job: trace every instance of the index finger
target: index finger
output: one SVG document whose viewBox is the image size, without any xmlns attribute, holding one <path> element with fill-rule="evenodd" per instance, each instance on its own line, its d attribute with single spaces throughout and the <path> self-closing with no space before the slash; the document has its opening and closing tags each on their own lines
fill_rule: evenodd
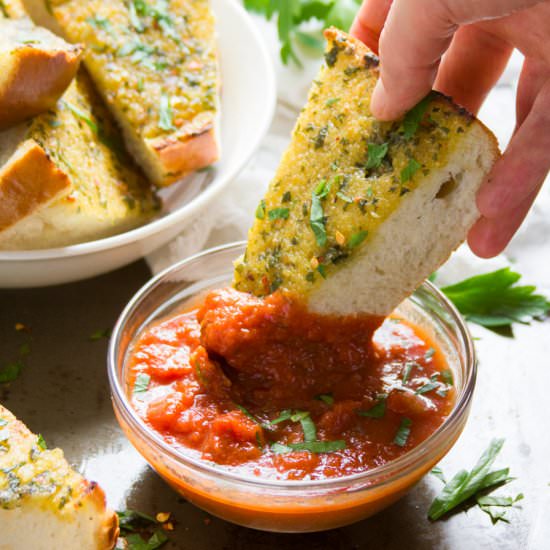
<svg viewBox="0 0 550 550">
<path fill-rule="evenodd" d="M 459 25 L 471 23 L 483 19 L 502 17 L 542 2 L 539 0 L 448 0 L 395 0 L 391 6 L 379 40 L 380 66 L 380 79 L 373 93 L 371 104 L 371 110 L 376 117 L 383 120 L 391 120 L 397 118 L 423 98 L 431 90 L 443 54 L 448 48 Z"/>
</svg>

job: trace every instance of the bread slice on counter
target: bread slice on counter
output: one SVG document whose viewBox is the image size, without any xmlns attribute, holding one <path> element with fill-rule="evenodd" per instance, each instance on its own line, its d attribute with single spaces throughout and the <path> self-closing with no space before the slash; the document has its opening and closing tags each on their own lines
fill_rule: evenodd
<svg viewBox="0 0 550 550">
<path fill-rule="evenodd" d="M 298 295 L 307 302 L 309 308 L 322 314 L 360 314 L 387 315 L 428 276 L 439 267 L 465 238 L 469 229 L 478 217 L 475 199 L 477 190 L 499 155 L 497 142 L 492 133 L 470 114 L 439 93 L 433 93 L 398 122 L 379 122 L 369 111 L 370 98 L 378 76 L 378 61 L 361 42 L 336 29 L 328 29 L 325 34 L 328 41 L 324 65 L 310 92 L 308 101 L 295 126 L 290 144 L 258 210 L 248 238 L 246 253 L 236 264 L 234 284 L 237 289 L 262 296 L 279 288 Z"/>
<path fill-rule="evenodd" d="M 218 157 L 216 120 L 218 112 L 218 72 L 214 20 L 207 0 L 136 1 L 112 0 L 49 0 L 48 4 L 59 28 L 69 41 L 86 44 L 85 63 L 99 91 L 114 115 L 124 134 L 126 145 L 152 182 L 160 186 L 166 186 L 194 171 L 215 162 Z M 48 18 L 44 8 L 37 0 L 26 0 L 31 15 L 47 25 Z"/>
<path fill-rule="evenodd" d="M 63 246 L 98 239 L 128 230 L 144 223 L 156 213 L 159 203 L 151 187 L 123 149 L 108 113 L 96 95 L 86 74 L 82 70 L 55 108 L 25 123 L 0 133 L 0 249 L 33 249 Z"/>
<path fill-rule="evenodd" d="M 54 107 L 57 101 L 66 89 L 74 77 L 78 68 L 83 47 L 77 45 L 71 45 L 45 29 L 35 26 L 29 18 L 8 19 L 0 9 L 0 130 L 8 127 Z"/>
<path fill-rule="evenodd" d="M 88 481 L 70 467 L 60 449 L 47 449 L 42 438 L 32 433 L 6 409 L 0 405 L 0 550 L 51 550 L 55 549 L 102 550 L 113 549 L 118 533 L 118 522 L 116 514 L 107 508 L 103 491 L 96 483 Z"/>
</svg>

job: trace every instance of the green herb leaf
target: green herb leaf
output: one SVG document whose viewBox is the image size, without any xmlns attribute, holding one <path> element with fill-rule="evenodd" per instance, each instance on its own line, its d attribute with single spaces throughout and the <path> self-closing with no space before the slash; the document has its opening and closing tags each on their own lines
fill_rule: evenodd
<svg viewBox="0 0 550 550">
<path fill-rule="evenodd" d="M 288 410 L 283 410 L 277 418 L 271 421 L 270 420 L 270 424 L 275 425 L 277 424 L 291 419 L 292 413 L 290 409 L 286 409 Z"/>
<path fill-rule="evenodd" d="M 448 385 L 453 386 L 454 381 L 453 378 L 453 374 L 451 370 L 450 369 L 446 369 L 442 371 L 441 372 L 441 376 L 443 381 Z"/>
<path fill-rule="evenodd" d="M 405 446 L 411 431 L 412 421 L 408 418 L 403 417 L 401 420 L 400 425 L 394 438 L 393 442 L 397 445 L 401 447 Z"/>
<path fill-rule="evenodd" d="M 37 444 L 40 449 L 45 450 L 47 449 L 47 445 L 45 440 L 42 435 L 43 434 L 38 434 L 37 439 Z"/>
<path fill-rule="evenodd" d="M 257 219 L 264 219 L 265 217 L 266 207 L 265 200 L 262 199 L 256 210 L 256 211 L 255 215 Z"/>
<path fill-rule="evenodd" d="M 111 329 L 107 328 L 105 329 L 99 329 L 90 334 L 89 339 L 91 341 L 97 341 L 105 338 L 109 338 L 111 333 Z"/>
<path fill-rule="evenodd" d="M 324 247 L 327 241 L 327 237 L 325 224 L 326 222 L 320 197 L 314 191 L 312 194 L 312 201 L 310 215 L 310 226 L 314 234 L 317 243 L 320 247 Z"/>
<path fill-rule="evenodd" d="M 403 121 L 404 135 L 405 139 L 410 139 L 416 132 L 431 101 L 431 93 L 424 98 L 414 107 L 409 111 L 406 114 Z"/>
<path fill-rule="evenodd" d="M 177 129 L 173 126 L 173 118 L 172 109 L 169 96 L 165 93 L 162 92 L 159 107 L 159 120 L 158 127 L 163 130 L 169 131 Z"/>
<path fill-rule="evenodd" d="M 384 417 L 386 410 L 386 406 L 387 394 L 382 394 L 378 395 L 376 404 L 367 410 L 356 410 L 356 413 L 360 416 L 374 418 L 380 418 Z"/>
<path fill-rule="evenodd" d="M 489 473 L 489 470 L 501 449 L 504 443 L 504 439 L 493 439 L 470 473 L 465 470 L 459 471 L 445 486 L 442 491 L 433 502 L 428 512 L 428 517 L 432 520 L 438 519 L 464 502 L 481 490 L 488 487 L 485 480 Z"/>
<path fill-rule="evenodd" d="M 128 550 L 155 550 L 161 547 L 168 541 L 168 537 L 162 529 L 158 529 L 146 542 L 139 534 L 135 533 L 125 536 Z"/>
<path fill-rule="evenodd" d="M 495 329 L 501 327 L 510 327 L 514 323 L 530 324 L 534 320 L 542 318 L 550 311 L 550 303 L 546 297 L 535 293 L 537 287 L 531 286 L 520 286 L 516 284 L 521 279 L 521 275 L 506 268 L 469 278 L 459 283 L 441 288 L 442 292 L 452 301 L 460 312 L 470 321 L 490 329 Z"/>
<path fill-rule="evenodd" d="M 0 383 L 8 383 L 13 381 L 17 379 L 20 374 L 24 364 L 20 361 L 16 361 L 11 363 L 6 364 L 4 367 L 0 368 Z"/>
<path fill-rule="evenodd" d="M 364 230 L 358 232 L 351 235 L 349 239 L 348 244 L 349 248 L 354 248 L 358 246 L 364 241 L 368 234 L 368 231 Z"/>
<path fill-rule="evenodd" d="M 342 200 L 347 203 L 353 203 L 353 199 L 344 193 L 340 191 L 336 191 L 336 196 Z"/>
<path fill-rule="evenodd" d="M 413 368 L 418 366 L 417 363 L 413 362 L 407 362 L 404 367 L 402 373 L 402 383 L 403 385 L 407 384 L 408 380 L 409 380 L 410 374 Z"/>
<path fill-rule="evenodd" d="M 140 512 L 128 509 L 124 511 L 117 511 L 116 513 L 118 517 L 121 531 L 126 532 L 131 532 L 148 525 L 155 524 L 157 523 L 156 519 L 150 516 Z"/>
<path fill-rule="evenodd" d="M 445 484 L 447 483 L 446 479 L 442 470 L 439 466 L 433 467 L 430 473 L 436 477 Z"/>
<path fill-rule="evenodd" d="M 340 101 L 341 98 L 337 97 L 338 98 L 332 98 L 328 99 L 325 103 L 326 106 L 329 107 L 335 104 Z"/>
<path fill-rule="evenodd" d="M 421 164 L 414 159 L 415 158 L 410 158 L 407 165 L 403 168 L 400 175 L 401 183 L 405 183 L 409 181 L 417 171 L 421 168 Z"/>
<path fill-rule="evenodd" d="M 66 101 L 62 100 L 62 103 L 78 118 L 87 124 L 92 131 L 98 135 L 99 131 L 97 124 L 91 119 L 89 115 L 74 105 Z"/>
<path fill-rule="evenodd" d="M 428 361 L 433 357 L 435 353 L 435 349 L 431 347 L 426 351 L 425 355 L 424 353 L 424 358 L 427 362 Z"/>
<path fill-rule="evenodd" d="M 268 214 L 269 220 L 274 221 L 274 220 L 283 219 L 288 219 L 289 215 L 289 210 L 290 209 L 281 207 L 279 208 L 275 208 L 270 210 Z"/>
<path fill-rule="evenodd" d="M 388 150 L 388 143 L 377 144 L 375 143 L 370 143 L 367 145 L 367 149 L 368 155 L 367 162 L 365 167 L 367 170 L 379 167 L 382 161 L 386 155 Z"/>
<path fill-rule="evenodd" d="M 111 30 L 111 26 L 110 21 L 106 18 L 99 16 L 94 16 L 86 19 L 86 22 L 93 26 L 94 28 L 109 31 Z"/>
<path fill-rule="evenodd" d="M 416 390 L 415 393 L 419 395 L 427 393 L 436 389 L 440 387 L 440 384 L 437 382 L 428 382 Z"/>
<path fill-rule="evenodd" d="M 143 394 L 147 391 L 151 378 L 149 374 L 143 373 L 139 373 L 136 377 L 134 385 L 133 394 L 134 396 Z"/>
<path fill-rule="evenodd" d="M 316 396 L 315 395 L 315 399 L 319 400 L 330 406 L 334 404 L 334 398 L 332 394 L 320 394 Z"/>
<path fill-rule="evenodd" d="M 305 442 L 312 442 L 317 440 L 317 434 L 316 427 L 313 421 L 308 412 L 308 414 L 300 419 L 300 423 L 302 427 Z"/>
<path fill-rule="evenodd" d="M 316 454 L 332 452 L 346 448 L 346 444 L 344 440 L 336 440 L 332 441 L 315 441 L 296 443 L 286 445 L 278 443 L 271 444 L 271 450 L 278 454 L 286 453 L 294 451 L 308 451 Z"/>
</svg>

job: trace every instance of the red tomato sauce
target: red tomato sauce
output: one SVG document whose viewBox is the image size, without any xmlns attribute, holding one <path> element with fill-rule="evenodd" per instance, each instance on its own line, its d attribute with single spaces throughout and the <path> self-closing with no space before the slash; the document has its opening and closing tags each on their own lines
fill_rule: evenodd
<svg viewBox="0 0 550 550">
<path fill-rule="evenodd" d="M 322 479 L 360 473 L 391 461 L 418 445 L 439 427 L 452 409 L 455 399 L 452 373 L 441 350 L 418 328 L 404 320 L 392 317 L 385 320 L 353 316 L 341 317 L 319 316 L 306 311 L 304 307 L 279 293 L 260 299 L 228 288 L 210 292 L 200 307 L 154 323 L 141 333 L 130 352 L 128 360 L 128 383 L 133 405 L 144 421 L 170 444 L 240 473 L 280 479 Z"/>
</svg>

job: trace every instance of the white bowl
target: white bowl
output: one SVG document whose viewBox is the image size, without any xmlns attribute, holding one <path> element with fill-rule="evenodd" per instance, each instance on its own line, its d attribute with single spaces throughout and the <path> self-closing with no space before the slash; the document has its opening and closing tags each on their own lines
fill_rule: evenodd
<svg viewBox="0 0 550 550">
<path fill-rule="evenodd" d="M 164 206 L 159 217 L 136 229 L 108 238 L 61 248 L 26 251 L 0 251 L 0 287 L 8 288 L 45 286 L 75 281 L 104 273 L 132 262 L 165 244 L 190 225 L 219 192 L 236 176 L 250 158 L 270 125 L 276 100 L 276 86 L 272 63 L 261 36 L 246 12 L 236 0 L 211 0 L 216 20 L 220 58 L 222 87 L 221 102 L 221 160 L 209 170 L 189 176 L 185 181 L 161 192 Z"/>
</svg>

